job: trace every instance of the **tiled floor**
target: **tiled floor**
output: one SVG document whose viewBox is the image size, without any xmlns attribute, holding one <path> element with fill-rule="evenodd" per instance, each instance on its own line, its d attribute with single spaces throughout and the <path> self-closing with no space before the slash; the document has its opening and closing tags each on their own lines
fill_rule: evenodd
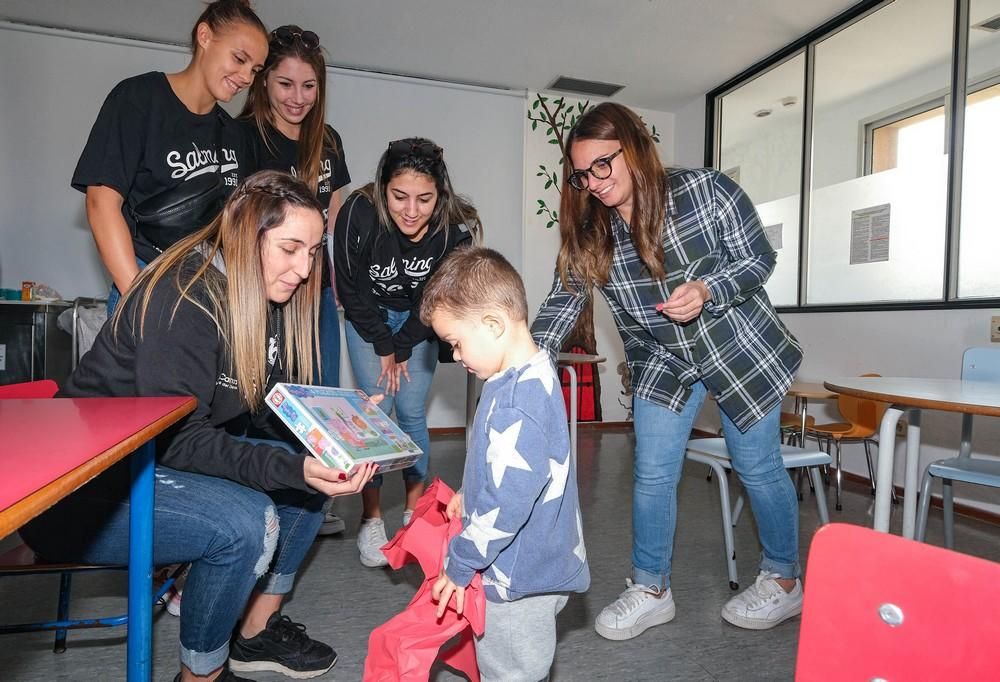
<svg viewBox="0 0 1000 682">
<path fill-rule="evenodd" d="M 679 493 L 679 518 L 672 580 L 677 609 L 677 619 L 628 642 L 608 642 L 595 634 L 591 625 L 598 612 L 622 590 L 629 567 L 632 432 L 580 430 L 579 477 L 585 531 L 593 581 L 589 593 L 573 597 L 560 618 L 560 642 L 552 679 L 559 681 L 596 680 L 792 680 L 798 635 L 798 619 L 763 633 L 740 630 L 721 621 L 718 611 L 731 594 L 726 576 L 716 484 L 705 481 L 705 467 L 688 463 Z M 366 569 L 359 563 L 354 540 L 360 501 L 340 498 L 336 510 L 349 521 L 347 534 L 317 540 L 285 612 L 308 625 L 310 634 L 331 643 L 341 656 L 334 670 L 320 680 L 360 680 L 369 631 L 399 611 L 411 597 L 421 575 L 414 567 L 396 573 L 383 569 Z M 0 681 L 40 680 L 97 681 L 124 679 L 124 630 L 109 631 L 78 631 L 70 634 L 68 652 L 57 656 L 51 652 L 51 633 L 0 637 Z M 55 605 L 56 579 L 49 577 L 0 579 L 0 617 L 9 622 L 52 617 Z M 124 609 L 125 580 L 123 574 L 103 573 L 77 577 L 74 590 L 73 613 L 90 614 Z M 154 680 L 170 680 L 177 671 L 178 620 L 162 612 L 154 617 Z M 996 561 L 1000 560 L 1000 529 L 962 518 L 958 522 L 956 548 Z M 454 487 L 460 483 L 465 440 L 458 435 L 433 439 L 432 471 Z M 736 530 L 737 559 L 743 585 L 754 578 L 759 550 L 751 517 L 746 515 Z M 830 511 L 834 520 L 870 525 L 871 499 L 866 490 L 847 485 L 843 512 Z M 384 488 L 389 533 L 400 525 L 403 486 L 390 480 Z M 804 559 L 817 523 L 816 509 L 807 491 L 801 510 L 801 546 Z M 929 525 L 930 542 L 941 544 L 940 512 L 934 511 Z M 460 679 L 443 669 L 432 677 L 438 682 Z M 259 675 L 261 681 L 288 679 L 277 675 Z M 898 509 L 894 517 L 896 533 L 900 522 Z"/>
</svg>

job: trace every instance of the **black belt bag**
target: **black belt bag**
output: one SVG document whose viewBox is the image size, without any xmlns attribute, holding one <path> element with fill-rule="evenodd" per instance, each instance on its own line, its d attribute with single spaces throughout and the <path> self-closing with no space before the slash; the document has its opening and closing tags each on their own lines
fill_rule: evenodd
<svg viewBox="0 0 1000 682">
<path fill-rule="evenodd" d="M 131 212 L 138 234 L 160 251 L 165 250 L 182 238 L 207 225 L 221 212 L 227 196 L 224 179 L 220 172 L 223 161 L 222 144 L 223 121 L 219 119 L 216 128 L 216 160 L 220 164 L 214 173 L 206 173 L 183 181 L 170 189 L 148 198 L 132 208 Z"/>
<path fill-rule="evenodd" d="M 133 208 L 132 213 L 138 234 L 159 250 L 163 251 L 181 239 L 211 222 L 221 211 L 226 198 L 226 193 L 223 178 L 217 173 L 206 174 L 182 182 L 178 186 L 147 199 Z"/>
</svg>

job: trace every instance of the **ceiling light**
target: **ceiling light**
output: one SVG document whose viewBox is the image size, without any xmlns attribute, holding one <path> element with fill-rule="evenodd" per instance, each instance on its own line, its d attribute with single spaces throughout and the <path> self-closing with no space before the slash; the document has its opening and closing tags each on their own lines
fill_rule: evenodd
<svg viewBox="0 0 1000 682">
<path fill-rule="evenodd" d="M 754 116 L 758 118 L 763 118 L 772 114 L 772 110 L 768 108 L 764 108 L 766 109 L 761 109 L 754 112 Z"/>
</svg>

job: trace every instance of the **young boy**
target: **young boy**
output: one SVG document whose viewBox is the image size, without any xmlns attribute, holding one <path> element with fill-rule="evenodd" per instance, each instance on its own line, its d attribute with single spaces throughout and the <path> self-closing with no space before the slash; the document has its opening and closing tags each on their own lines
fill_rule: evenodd
<svg viewBox="0 0 1000 682">
<path fill-rule="evenodd" d="M 455 249 L 428 282 L 422 297 L 421 321 L 432 326 L 440 341 L 451 345 L 454 358 L 485 382 L 475 417 L 462 488 L 448 505 L 448 516 L 462 515 L 463 532 L 451 540 L 441 576 L 432 588 L 432 597 L 439 602 L 439 617 L 454 594 L 460 614 L 464 606 L 464 590 L 477 572 L 481 574 L 487 599 L 484 636 L 476 642 L 476 654 L 483 682 L 546 679 L 553 661 L 556 642 L 556 616 L 566 604 L 569 592 L 586 592 L 590 580 L 577 493 L 575 464 L 571 457 L 566 415 L 560 384 L 550 358 L 535 345 L 528 330 L 526 293 L 518 273 L 498 252 L 481 247 Z"/>
</svg>

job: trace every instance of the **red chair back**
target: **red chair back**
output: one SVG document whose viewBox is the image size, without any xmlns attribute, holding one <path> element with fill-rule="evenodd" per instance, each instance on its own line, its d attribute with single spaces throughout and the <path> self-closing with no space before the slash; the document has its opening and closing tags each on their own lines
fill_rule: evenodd
<svg viewBox="0 0 1000 682">
<path fill-rule="evenodd" d="M 58 386 L 55 381 L 49 380 L 41 380 L 37 381 L 19 383 L 0 386 L 0 399 L 46 399 L 54 397 L 58 390 Z"/>
<path fill-rule="evenodd" d="M 810 547 L 795 680 L 973 680 L 1000 679 L 1000 655 L 996 646 L 1000 639 L 1000 564 L 852 525 L 831 523 L 818 530 Z"/>
</svg>

